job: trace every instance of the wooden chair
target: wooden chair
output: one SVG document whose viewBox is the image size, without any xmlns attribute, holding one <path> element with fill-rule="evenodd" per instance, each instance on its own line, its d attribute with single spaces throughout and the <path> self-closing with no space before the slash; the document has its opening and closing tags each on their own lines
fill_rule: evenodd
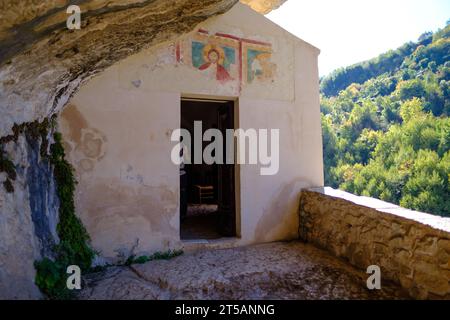
<svg viewBox="0 0 450 320">
<path fill-rule="evenodd" d="M 201 205 L 204 200 L 209 200 L 214 199 L 214 187 L 211 185 L 195 185 L 195 187 L 197 188 L 198 194 L 198 198 Z"/>
</svg>

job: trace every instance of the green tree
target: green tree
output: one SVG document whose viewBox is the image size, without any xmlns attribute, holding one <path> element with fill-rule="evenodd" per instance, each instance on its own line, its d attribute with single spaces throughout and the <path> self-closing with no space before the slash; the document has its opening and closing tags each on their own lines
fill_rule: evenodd
<svg viewBox="0 0 450 320">
<path fill-rule="evenodd" d="M 396 50 L 392 50 L 374 59 L 345 68 L 339 69 L 321 80 L 321 109 L 323 113 L 322 122 L 324 142 L 323 146 L 326 184 L 346 190 L 353 193 L 374 197 L 413 209 L 437 214 L 450 216 L 450 189 L 449 185 L 450 165 L 450 76 L 450 26 L 433 34 L 427 33 L 422 35 L 417 43 L 408 43 Z"/>
</svg>

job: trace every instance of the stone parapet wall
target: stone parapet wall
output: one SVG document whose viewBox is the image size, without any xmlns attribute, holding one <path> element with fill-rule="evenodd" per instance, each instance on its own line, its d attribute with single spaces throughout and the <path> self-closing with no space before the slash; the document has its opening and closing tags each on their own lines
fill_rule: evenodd
<svg viewBox="0 0 450 320">
<path fill-rule="evenodd" d="M 299 214 L 300 218 L 299 235 L 304 240 L 327 250 L 337 256 L 343 258 L 353 265 L 364 270 L 371 265 L 378 265 L 381 269 L 381 280 L 386 279 L 396 282 L 406 289 L 413 298 L 424 299 L 429 298 L 450 299 L 450 219 L 404 209 L 382 201 L 366 197 L 360 197 L 344 192 L 330 188 L 316 188 L 301 191 Z"/>
</svg>

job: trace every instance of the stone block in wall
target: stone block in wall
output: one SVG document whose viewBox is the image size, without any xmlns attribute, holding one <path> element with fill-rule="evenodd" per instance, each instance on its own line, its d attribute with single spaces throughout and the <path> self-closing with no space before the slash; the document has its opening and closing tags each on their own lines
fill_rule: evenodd
<svg viewBox="0 0 450 320">
<path fill-rule="evenodd" d="M 378 265 L 381 269 L 383 278 L 396 282 L 406 289 L 412 297 L 420 299 L 431 298 L 450 299 L 450 219 L 405 209 L 395 205 L 367 197 L 359 197 L 342 191 L 329 188 L 316 188 L 301 191 L 299 217 L 300 225 L 300 238 L 327 250 L 337 256 L 345 259 L 355 266 L 364 270 L 371 265 Z"/>
</svg>

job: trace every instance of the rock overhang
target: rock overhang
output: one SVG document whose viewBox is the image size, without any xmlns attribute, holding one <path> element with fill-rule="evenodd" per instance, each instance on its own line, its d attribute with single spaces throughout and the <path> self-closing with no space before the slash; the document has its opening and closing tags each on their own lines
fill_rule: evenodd
<svg viewBox="0 0 450 320">
<path fill-rule="evenodd" d="M 13 125 L 43 119 L 59 111 L 82 84 L 94 75 L 115 63 L 142 50 L 190 31 L 201 22 L 209 18 L 227 11 L 236 4 L 239 0 L 177 0 L 173 1 L 159 0 L 71 0 L 56 0 L 42 1 L 30 0 L 16 1 L 0 0 L 0 116 L 0 137 L 11 134 Z M 67 7 L 72 4 L 80 6 L 82 14 L 81 30 L 68 30 L 66 26 Z M 264 14 L 282 4 L 283 0 L 243 0 L 242 2 Z"/>
</svg>

